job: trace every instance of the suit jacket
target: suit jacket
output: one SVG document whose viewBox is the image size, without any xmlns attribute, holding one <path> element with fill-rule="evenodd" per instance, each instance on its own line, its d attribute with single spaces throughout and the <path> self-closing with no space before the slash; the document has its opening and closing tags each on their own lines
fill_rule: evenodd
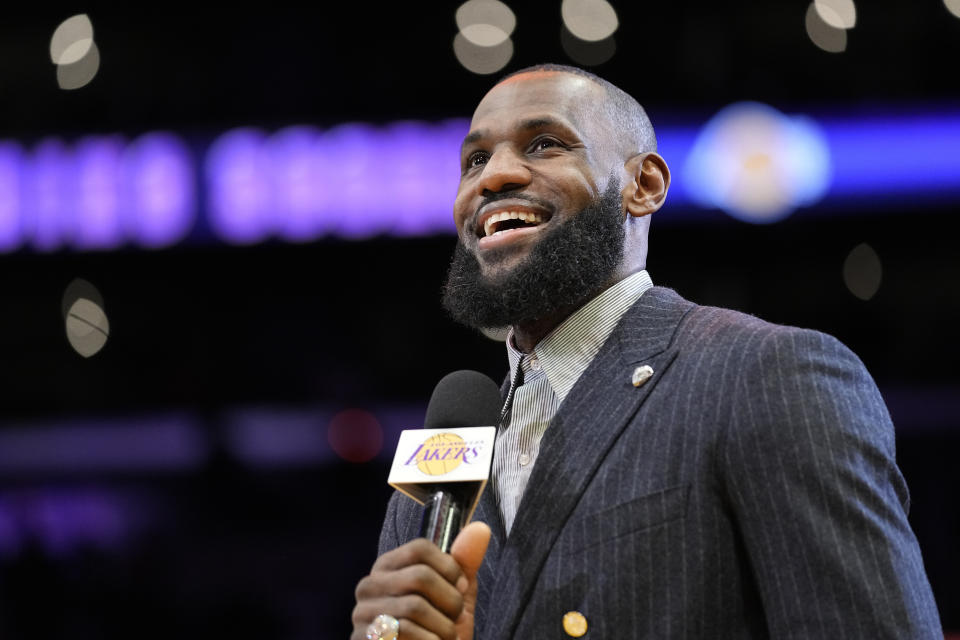
<svg viewBox="0 0 960 640">
<path fill-rule="evenodd" d="M 908 491 L 895 462 L 893 427 L 882 399 L 861 361 L 837 340 L 818 332 L 770 324 L 742 313 L 691 304 L 669 289 L 654 287 L 632 305 L 562 404 L 542 440 L 540 453 L 508 538 L 505 534 L 493 491 L 484 492 L 474 518 L 489 523 L 494 533 L 479 576 L 475 637 L 485 640 L 505 638 L 564 638 L 564 613 L 578 610 L 588 621 L 587 638 L 943 638 L 939 619 L 916 540 L 907 521 Z M 381 536 L 380 553 L 418 536 L 422 509 L 410 499 L 397 493 L 391 498 Z M 655 374 L 641 387 L 631 384 L 633 370 L 646 363 Z"/>
</svg>

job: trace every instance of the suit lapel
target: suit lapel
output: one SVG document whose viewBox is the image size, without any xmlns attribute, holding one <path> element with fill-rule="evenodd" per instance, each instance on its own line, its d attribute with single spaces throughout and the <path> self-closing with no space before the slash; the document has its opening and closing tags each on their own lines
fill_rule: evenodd
<svg viewBox="0 0 960 640">
<path fill-rule="evenodd" d="M 564 525 L 605 456 L 642 403 L 659 381 L 677 353 L 668 347 L 679 321 L 692 305 L 668 289 L 654 288 L 644 294 L 626 314 L 564 401 L 543 437 L 537 461 L 519 508 L 511 533 L 505 541 L 498 540 L 497 554 L 491 557 L 490 572 L 495 574 L 495 584 L 484 604 L 487 614 L 482 637 L 510 638 L 544 563 Z M 631 375 L 635 367 L 644 364 L 651 366 L 655 374 L 639 388 L 632 384 Z M 498 523 L 500 515 L 494 499 L 487 506 L 493 509 Z"/>
</svg>

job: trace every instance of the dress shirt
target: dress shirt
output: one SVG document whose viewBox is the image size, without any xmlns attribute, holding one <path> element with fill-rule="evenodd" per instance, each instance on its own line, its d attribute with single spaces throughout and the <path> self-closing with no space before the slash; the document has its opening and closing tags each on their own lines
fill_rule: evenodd
<svg viewBox="0 0 960 640">
<path fill-rule="evenodd" d="M 629 307 L 653 285 L 647 272 L 643 270 L 625 278 L 598 295 L 566 319 L 538 343 L 530 354 L 521 353 L 513 344 L 513 330 L 509 333 L 506 343 L 512 380 L 517 380 L 518 370 L 522 373 L 522 383 L 517 385 L 509 399 L 510 407 L 499 428 L 494 455 L 492 479 L 505 529 L 509 532 L 538 455 L 541 439 L 561 404 Z"/>
</svg>

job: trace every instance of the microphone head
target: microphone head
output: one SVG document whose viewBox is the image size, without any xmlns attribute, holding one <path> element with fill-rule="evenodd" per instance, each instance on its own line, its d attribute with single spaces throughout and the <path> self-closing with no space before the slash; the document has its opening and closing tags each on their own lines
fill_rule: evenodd
<svg viewBox="0 0 960 640">
<path fill-rule="evenodd" d="M 503 402 L 498 385 L 487 376 L 479 372 L 470 370 L 460 370 L 448 374 L 438 382 L 431 396 L 425 417 L 424 428 L 454 428 L 484 426 L 497 426 Z"/>
</svg>

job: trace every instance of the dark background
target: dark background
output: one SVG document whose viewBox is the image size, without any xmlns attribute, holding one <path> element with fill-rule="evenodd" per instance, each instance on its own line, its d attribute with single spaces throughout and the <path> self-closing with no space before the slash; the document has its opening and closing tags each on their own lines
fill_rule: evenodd
<svg viewBox="0 0 960 640">
<path fill-rule="evenodd" d="M 392 442 L 371 462 L 354 463 L 331 456 L 322 463 L 261 467 L 236 459 L 227 443 L 232 416 L 250 407 L 325 414 L 359 406 L 379 416 L 399 406 L 415 425 L 437 380 L 452 369 L 475 368 L 500 380 L 506 368 L 502 346 L 448 321 L 438 303 L 453 236 L 432 237 L 226 247 L 206 238 L 161 251 L 32 253 L 27 248 L 0 258 L 0 429 L 51 429 L 73 424 L 137 424 L 155 415 L 187 415 L 209 435 L 210 450 L 200 465 L 167 471 L 23 469 L 0 476 L 0 503 L 27 533 L 16 547 L 0 548 L 0 638 L 102 638 L 139 637 L 346 638 L 355 584 L 374 559 Z M 300 8 L 123 7 L 92 3 L 0 10 L 0 138 L 30 143 L 42 137 L 167 129 L 202 140 L 239 124 L 275 128 L 291 124 L 466 117 L 494 80 L 464 71 L 452 53 L 455 3 L 354 3 Z M 654 218 L 648 267 L 654 280 L 697 302 L 735 308 L 777 322 L 815 328 L 837 336 L 859 354 L 878 382 L 897 424 L 898 458 L 912 492 L 912 518 L 947 631 L 960 629 L 960 478 L 955 470 L 960 450 L 960 379 L 955 331 L 960 319 L 960 268 L 953 231 L 960 203 L 927 198 L 921 203 L 877 203 L 835 211 L 825 204 L 770 226 L 752 226 L 717 214 L 698 223 L 670 221 L 670 204 Z M 594 70 L 639 98 L 656 122 L 712 112 L 735 100 L 761 100 L 788 111 L 829 108 L 865 112 L 877 107 L 956 106 L 960 100 L 954 63 L 960 58 L 960 22 L 938 1 L 861 3 L 846 53 L 828 55 L 811 44 L 803 28 L 806 1 L 736 3 L 613 3 L 620 17 L 615 57 Z M 103 63 L 92 84 L 75 92 L 59 90 L 48 52 L 51 33 L 63 19 L 84 11 L 91 16 Z M 64 288 L 79 276 L 100 290 L 113 330 L 103 352 L 82 359 L 66 343 L 60 307 Z M 560 3 L 511 3 L 518 19 L 510 70 L 545 61 L 570 63 L 560 44 Z M 58 543 L 57 515 L 93 500 L 124 521 L 119 538 Z M 866 303 L 848 293 L 840 273 L 850 249 L 865 241 L 875 249 L 883 264 L 883 284 Z M 893 149 L 877 163 L 909 162 Z"/>
</svg>

